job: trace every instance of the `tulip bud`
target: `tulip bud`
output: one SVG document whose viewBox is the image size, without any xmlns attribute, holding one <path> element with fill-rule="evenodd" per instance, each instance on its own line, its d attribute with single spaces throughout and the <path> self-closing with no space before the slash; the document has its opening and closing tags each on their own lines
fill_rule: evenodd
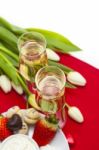
<svg viewBox="0 0 99 150">
<path fill-rule="evenodd" d="M 1 75 L 0 78 L 0 86 L 2 90 L 6 93 L 10 92 L 11 90 L 11 83 L 9 79 L 6 75 Z"/>
<path fill-rule="evenodd" d="M 48 48 L 46 48 L 47 55 L 48 59 L 55 61 L 59 61 L 60 59 L 59 55 L 52 50 Z"/>
<path fill-rule="evenodd" d="M 67 80 L 71 83 L 79 86 L 85 86 L 86 84 L 86 80 L 80 73 L 75 71 L 70 71 L 72 72 L 69 72 L 67 76 Z"/>
<path fill-rule="evenodd" d="M 73 106 L 71 107 L 69 107 L 68 110 L 68 115 L 74 120 L 79 123 L 82 123 L 84 120 L 83 116 L 81 112 L 77 107 Z"/>
<path fill-rule="evenodd" d="M 21 85 L 15 85 L 13 82 L 11 83 L 13 88 L 17 93 L 21 95 L 22 93 L 23 95 L 23 89 Z"/>
</svg>

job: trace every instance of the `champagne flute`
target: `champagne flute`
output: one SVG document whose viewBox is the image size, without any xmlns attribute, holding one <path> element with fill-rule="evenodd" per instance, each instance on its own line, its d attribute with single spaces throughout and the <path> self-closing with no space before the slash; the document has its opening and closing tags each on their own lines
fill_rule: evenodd
<svg viewBox="0 0 99 150">
<path fill-rule="evenodd" d="M 38 95 L 36 99 L 37 101 L 38 106 L 41 108 L 41 112 L 45 114 L 46 115 L 55 115 L 59 121 L 60 128 L 61 126 L 62 128 L 65 124 L 66 118 L 65 106 L 64 108 L 65 102 L 65 95 L 64 97 L 65 88 L 66 78 L 64 72 L 59 68 L 55 66 L 46 66 L 42 68 L 37 72 L 37 73 L 35 77 L 35 81 L 37 89 Z"/>
<path fill-rule="evenodd" d="M 37 71 L 44 66 L 47 65 L 47 61 L 46 46 L 46 41 L 43 35 L 39 33 L 35 32 L 27 32 L 23 34 L 19 37 L 18 43 L 18 47 L 20 55 L 19 56 L 19 64 L 20 62 L 19 69 L 20 73 L 25 79 L 31 83 L 34 82 L 34 78 Z"/>
</svg>

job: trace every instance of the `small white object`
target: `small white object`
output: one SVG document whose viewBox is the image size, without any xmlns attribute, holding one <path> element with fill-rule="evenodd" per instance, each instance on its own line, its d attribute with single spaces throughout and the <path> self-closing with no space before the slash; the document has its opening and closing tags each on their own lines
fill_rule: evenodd
<svg viewBox="0 0 99 150">
<path fill-rule="evenodd" d="M 43 146 L 42 147 L 41 145 L 40 150 L 56 150 L 54 147 L 48 144 L 49 145 Z"/>
<path fill-rule="evenodd" d="M 12 87 L 11 88 L 11 83 L 9 79 L 6 75 L 1 75 L 0 78 L 0 86 L 2 90 L 6 93 L 10 92 Z"/>
<path fill-rule="evenodd" d="M 59 55 L 52 50 L 48 48 L 46 48 L 47 55 L 48 59 L 56 61 L 60 61 L 60 59 Z"/>
<path fill-rule="evenodd" d="M 68 109 L 68 114 L 71 118 L 79 123 L 82 123 L 84 120 L 84 118 L 81 112 L 77 107 L 73 106 Z"/>
<path fill-rule="evenodd" d="M 12 106 L 14 107 L 9 108 L 7 112 L 6 113 L 6 117 L 9 118 L 10 118 L 19 111 L 20 111 L 20 110 L 19 106 Z"/>
<path fill-rule="evenodd" d="M 15 85 L 12 81 L 11 83 L 13 88 L 17 93 L 21 95 L 22 93 L 23 95 L 23 89 L 21 85 Z"/>
<path fill-rule="evenodd" d="M 72 83 L 73 84 L 80 86 L 85 86 L 86 84 L 86 80 L 80 73 L 75 71 L 72 71 L 68 73 L 67 77 L 68 81 Z"/>
</svg>

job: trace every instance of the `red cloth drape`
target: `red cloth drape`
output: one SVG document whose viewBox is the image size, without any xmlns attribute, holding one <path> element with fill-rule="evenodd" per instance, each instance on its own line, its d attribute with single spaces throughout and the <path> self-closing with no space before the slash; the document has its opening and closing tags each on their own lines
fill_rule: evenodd
<svg viewBox="0 0 99 150">
<path fill-rule="evenodd" d="M 72 68 L 77 71 L 78 71 L 87 79 L 87 83 L 86 87 L 79 87 L 76 89 L 66 89 L 66 101 L 70 104 L 76 106 L 80 109 L 84 116 L 85 121 L 84 122 L 83 124 L 79 124 L 75 122 L 68 117 L 67 116 L 67 121 L 66 125 L 63 130 L 63 131 L 65 134 L 70 133 L 72 134 L 75 140 L 75 145 L 71 147 L 71 150 L 99 150 L 99 70 L 69 55 L 66 55 L 60 54 L 61 58 L 61 63 L 62 63 Z M 0 113 L 5 111 L 10 107 L 15 106 L 13 105 L 18 105 L 22 108 L 25 108 L 25 101 L 23 97 L 18 95 L 15 91 L 13 91 L 7 94 L 3 93 L 2 89 L 1 91 L 0 89 Z"/>
</svg>

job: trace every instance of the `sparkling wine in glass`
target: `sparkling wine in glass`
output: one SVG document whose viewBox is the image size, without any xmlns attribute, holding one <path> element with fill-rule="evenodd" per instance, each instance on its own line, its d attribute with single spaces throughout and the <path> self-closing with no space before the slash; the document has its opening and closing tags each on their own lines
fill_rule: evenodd
<svg viewBox="0 0 99 150">
<path fill-rule="evenodd" d="M 43 35 L 39 33 L 35 32 L 27 32 L 20 36 L 19 40 L 18 41 L 18 47 L 20 54 L 19 59 L 20 61 L 19 70 L 21 74 L 27 81 L 32 82 L 34 81 L 34 77 L 35 77 L 37 71 L 44 66 L 47 65 L 47 61 L 46 46 L 46 41 Z"/>
<path fill-rule="evenodd" d="M 63 127 L 65 123 L 66 119 L 66 115 L 64 106 L 65 102 L 65 95 L 64 97 L 65 86 L 66 80 L 64 72 L 62 70 L 55 66 L 45 66 L 37 72 L 35 79 L 35 81 L 38 93 L 37 100 L 36 98 L 38 106 L 41 108 L 43 114 L 44 113 L 46 115 L 55 115 L 59 121 L 60 127 Z"/>
</svg>

